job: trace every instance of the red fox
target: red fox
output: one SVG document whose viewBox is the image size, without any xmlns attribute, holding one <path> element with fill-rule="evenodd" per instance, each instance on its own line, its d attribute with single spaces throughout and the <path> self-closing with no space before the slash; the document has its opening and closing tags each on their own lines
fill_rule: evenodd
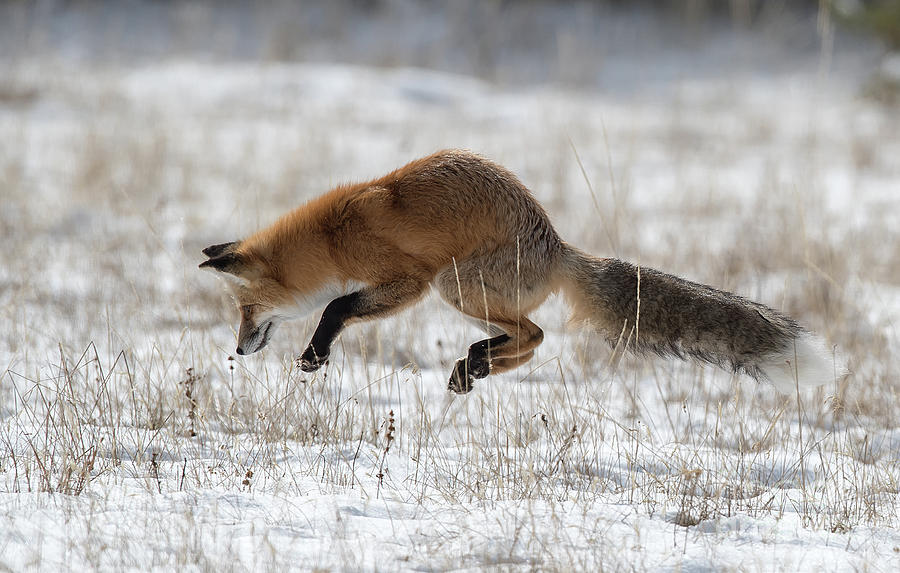
<svg viewBox="0 0 900 573">
<path fill-rule="evenodd" d="M 613 344 L 622 344 L 634 352 L 695 358 L 772 383 L 784 393 L 797 385 L 820 385 L 832 378 L 832 368 L 821 343 L 794 320 L 766 306 L 711 287 L 615 259 L 592 257 L 561 240 L 546 213 L 513 172 L 469 151 L 445 150 L 412 162 L 386 176 L 363 183 L 339 186 L 302 206 L 244 240 L 211 246 L 202 251 L 209 259 L 199 265 L 230 277 L 241 314 L 237 354 L 251 354 L 266 346 L 280 322 L 305 315 L 324 306 L 322 317 L 297 365 L 307 373 L 322 367 L 338 334 L 351 323 L 388 316 L 419 302 L 431 284 L 445 301 L 481 325 L 489 337 L 471 345 L 450 373 L 449 388 L 459 394 L 471 391 L 474 380 L 513 369 L 531 359 L 544 331 L 527 317 L 553 292 L 562 291 L 577 318 L 587 321 Z"/>
</svg>

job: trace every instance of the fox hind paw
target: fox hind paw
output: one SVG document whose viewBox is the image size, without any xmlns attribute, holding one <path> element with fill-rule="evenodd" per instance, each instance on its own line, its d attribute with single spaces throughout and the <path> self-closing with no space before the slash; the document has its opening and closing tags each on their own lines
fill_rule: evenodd
<svg viewBox="0 0 900 573">
<path fill-rule="evenodd" d="M 449 379 L 448 389 L 457 394 L 465 394 L 469 392 L 473 389 L 474 381 L 474 377 L 467 372 L 466 364 L 467 360 L 464 358 L 458 360 L 455 364 Z"/>
<path fill-rule="evenodd" d="M 467 358 L 463 358 L 456 361 L 450 376 L 448 388 L 458 394 L 464 394 L 470 392 L 474 386 L 474 380 L 484 378 L 490 373 L 490 363 L 486 360 L 480 360 Z"/>
<path fill-rule="evenodd" d="M 470 376 L 476 379 L 481 379 L 487 377 L 490 373 L 490 362 L 487 358 L 487 356 L 481 355 L 473 356 L 473 352 L 470 352 L 468 357 L 465 361 L 467 362 L 466 367 Z"/>
</svg>

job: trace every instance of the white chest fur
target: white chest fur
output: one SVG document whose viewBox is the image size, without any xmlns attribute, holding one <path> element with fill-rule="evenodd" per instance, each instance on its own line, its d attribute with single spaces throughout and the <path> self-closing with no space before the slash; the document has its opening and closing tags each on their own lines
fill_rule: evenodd
<svg viewBox="0 0 900 573">
<path fill-rule="evenodd" d="M 294 306 L 278 310 L 288 318 L 301 318 L 323 308 L 332 300 L 358 291 L 366 287 L 364 282 L 352 281 L 330 282 L 311 292 L 299 293 L 294 296 Z"/>
</svg>

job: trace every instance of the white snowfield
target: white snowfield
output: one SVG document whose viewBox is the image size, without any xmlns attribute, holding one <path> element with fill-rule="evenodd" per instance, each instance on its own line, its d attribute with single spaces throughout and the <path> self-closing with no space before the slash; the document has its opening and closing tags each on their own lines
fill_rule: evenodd
<svg viewBox="0 0 900 573">
<path fill-rule="evenodd" d="M 865 88 L 836 74 L 739 75 L 681 82 L 662 92 L 636 97 L 552 88 L 500 88 L 474 79 L 420 70 L 321 65 L 248 66 L 175 62 L 115 69 L 22 61 L 6 66 L 0 86 L 0 230 L 0 570 L 254 570 L 441 571 L 445 570 L 674 571 L 895 571 L 900 569 L 900 408 L 897 396 L 900 257 L 900 118 L 896 110 L 861 96 Z M 742 294 L 787 312 L 827 341 L 835 373 L 847 362 L 849 377 L 827 376 L 824 387 L 780 394 L 771 386 L 695 364 L 646 357 L 617 359 L 592 333 L 566 327 L 566 306 L 554 297 L 532 317 L 547 333 L 535 359 L 514 373 L 480 380 L 471 394 L 456 398 L 445 391 L 450 367 L 481 332 L 433 297 L 393 319 L 349 328 L 337 342 L 327 368 L 308 376 L 293 366 L 319 318 L 284 325 L 264 352 L 235 357 L 237 314 L 222 284 L 197 268 L 202 247 L 239 238 L 336 183 L 378 176 L 406 161 L 444 147 L 472 148 L 515 170 L 546 207 L 563 238 L 597 255 L 613 255 Z"/>
</svg>

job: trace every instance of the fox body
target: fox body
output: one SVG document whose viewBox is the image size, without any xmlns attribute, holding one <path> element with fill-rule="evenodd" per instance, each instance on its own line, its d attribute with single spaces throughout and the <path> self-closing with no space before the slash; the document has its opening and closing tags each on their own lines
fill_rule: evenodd
<svg viewBox="0 0 900 573">
<path fill-rule="evenodd" d="M 326 363 L 332 342 L 347 324 L 391 315 L 421 300 L 431 284 L 444 300 L 482 326 L 489 337 L 471 345 L 450 373 L 449 388 L 459 393 L 471 391 L 474 380 L 514 368 L 530 359 L 544 334 L 528 317 L 552 292 L 562 291 L 578 319 L 587 321 L 612 343 L 634 351 L 697 358 L 760 379 L 768 379 L 785 392 L 799 385 L 819 385 L 829 380 L 831 368 L 818 342 L 792 319 L 768 307 L 727 292 L 614 259 L 595 258 L 562 241 L 542 208 L 512 172 L 480 156 L 466 151 L 443 150 L 369 182 L 339 186 L 243 240 L 209 247 L 202 252 L 209 258 L 199 266 L 223 273 L 231 280 L 241 313 L 237 354 L 250 354 L 265 347 L 279 323 L 325 307 L 316 331 L 298 361 L 301 369 L 312 372 Z"/>
</svg>

